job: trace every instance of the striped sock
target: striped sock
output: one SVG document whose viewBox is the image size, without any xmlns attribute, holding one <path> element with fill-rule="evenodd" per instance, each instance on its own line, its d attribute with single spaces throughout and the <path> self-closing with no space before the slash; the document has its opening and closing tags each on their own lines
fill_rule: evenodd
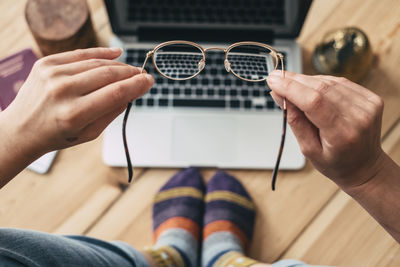
<svg viewBox="0 0 400 267">
<path fill-rule="evenodd" d="M 145 250 L 156 262 L 158 266 L 193 267 L 197 266 L 199 247 L 199 242 L 200 228 L 202 221 L 204 206 L 203 198 L 204 194 L 204 185 L 200 172 L 195 168 L 188 168 L 174 175 L 160 190 L 155 198 L 153 208 L 153 234 L 155 245 L 150 249 Z"/>
<path fill-rule="evenodd" d="M 218 171 L 207 185 L 205 200 L 205 208 L 203 232 L 202 263 L 202 267 L 216 267 L 232 265 L 233 266 L 249 266 L 256 262 L 248 258 L 244 257 L 244 251 L 252 236 L 255 214 L 255 207 L 250 197 L 240 182 L 233 177 L 224 172 Z"/>
</svg>

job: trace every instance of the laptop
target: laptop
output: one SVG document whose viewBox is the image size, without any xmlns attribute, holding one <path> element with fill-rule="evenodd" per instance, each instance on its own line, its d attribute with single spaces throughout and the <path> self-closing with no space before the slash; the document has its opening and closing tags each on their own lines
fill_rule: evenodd
<svg viewBox="0 0 400 267">
<path fill-rule="evenodd" d="M 247 82 L 239 79 L 224 69 L 224 53 L 220 51 L 208 51 L 206 65 L 200 74 L 191 80 L 177 81 L 167 79 L 158 74 L 150 60 L 145 67 L 155 79 L 154 85 L 146 95 L 134 101 L 127 125 L 127 135 L 128 145 L 134 167 L 185 167 L 192 166 L 205 167 L 259 169 L 270 169 L 274 167 L 279 149 L 282 131 L 282 112 L 271 97 L 266 82 Z M 285 69 L 296 72 L 302 72 L 301 50 L 295 39 L 298 35 L 312 0 L 170 0 L 105 0 L 106 5 L 114 36 L 111 41 L 111 47 L 121 47 L 124 51 L 119 60 L 137 66 L 142 66 L 146 53 L 162 42 L 173 40 L 182 40 L 193 41 L 205 48 L 218 46 L 224 48 L 235 42 L 242 41 L 257 41 L 271 45 L 284 55 Z M 111 166 L 127 166 L 122 139 L 122 129 L 123 113 L 105 129 L 102 154 L 104 163 Z M 281 169 L 300 169 L 305 165 L 305 161 L 290 127 L 288 127 L 285 145 L 280 165 Z"/>
</svg>

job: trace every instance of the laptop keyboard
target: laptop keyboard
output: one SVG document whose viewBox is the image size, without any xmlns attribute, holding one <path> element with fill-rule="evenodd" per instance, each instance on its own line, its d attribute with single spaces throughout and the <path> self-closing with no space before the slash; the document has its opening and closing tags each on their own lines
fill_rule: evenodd
<svg viewBox="0 0 400 267">
<path fill-rule="evenodd" d="M 285 9 L 284 7 L 285 1 L 279 0 L 193 0 L 189 1 L 185 0 L 174 0 L 170 1 L 160 0 L 132 0 L 128 2 L 127 14 L 129 22 L 175 23 L 200 24 L 204 23 L 221 24 L 232 24 L 236 25 L 241 24 L 251 24 L 260 25 L 264 24 L 271 25 L 283 25 L 285 22 Z"/>
<path fill-rule="evenodd" d="M 226 72 L 224 65 L 224 53 L 219 52 L 209 51 L 207 54 L 206 65 L 200 74 L 190 80 L 178 81 L 168 79 L 161 76 L 155 69 L 151 60 L 147 63 L 146 68 L 147 72 L 153 75 L 155 82 L 153 88 L 141 98 L 136 100 L 133 104 L 137 107 L 173 107 L 218 108 L 242 110 L 268 110 L 279 109 L 269 94 L 270 90 L 265 82 L 247 82 L 236 77 L 231 73 Z M 127 52 L 126 63 L 140 67 L 143 63 L 148 50 L 134 49 L 129 49 Z"/>
</svg>

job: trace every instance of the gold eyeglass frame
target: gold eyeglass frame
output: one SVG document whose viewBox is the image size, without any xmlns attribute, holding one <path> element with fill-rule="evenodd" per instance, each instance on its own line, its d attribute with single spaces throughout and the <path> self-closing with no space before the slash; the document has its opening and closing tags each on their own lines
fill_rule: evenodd
<svg viewBox="0 0 400 267">
<path fill-rule="evenodd" d="M 150 57 L 151 57 L 155 68 L 162 77 L 173 80 L 189 80 L 199 75 L 206 65 L 206 52 L 210 50 L 219 50 L 225 53 L 224 65 L 227 72 L 231 72 L 235 76 L 240 79 L 249 82 L 257 82 L 266 81 L 267 78 L 256 80 L 251 80 L 240 76 L 231 69 L 231 64 L 228 59 L 229 52 L 235 47 L 245 45 L 253 45 L 263 47 L 269 50 L 275 61 L 274 71 L 277 69 L 279 62 L 281 63 L 282 75 L 285 78 L 283 55 L 270 46 L 266 44 L 258 42 L 248 41 L 238 42 L 231 45 L 226 49 L 218 47 L 209 47 L 205 49 L 198 44 L 190 41 L 178 40 L 164 42 L 158 45 L 152 50 L 148 52 L 141 68 L 141 73 L 143 73 L 144 69 Z M 176 44 L 183 44 L 193 46 L 199 49 L 202 53 L 203 57 L 198 64 L 199 70 L 192 76 L 184 78 L 175 78 L 165 75 L 157 66 L 154 56 L 159 49 L 169 45 L 173 45 Z M 281 158 L 284 146 L 286 134 L 287 116 L 287 106 L 285 97 L 283 100 L 283 107 L 281 107 L 283 112 L 283 123 L 280 147 L 272 176 L 272 183 L 271 181 L 272 190 L 275 190 L 275 186 Z M 132 101 L 128 103 L 124 116 L 122 130 L 124 147 L 127 160 L 129 178 L 127 182 L 131 182 L 133 175 L 133 169 L 127 142 L 126 133 L 126 126 L 129 113 L 132 106 Z"/>
</svg>

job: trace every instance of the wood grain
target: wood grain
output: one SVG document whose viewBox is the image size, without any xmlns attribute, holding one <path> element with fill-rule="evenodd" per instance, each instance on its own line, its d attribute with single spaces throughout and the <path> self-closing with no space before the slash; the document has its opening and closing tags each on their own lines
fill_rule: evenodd
<svg viewBox="0 0 400 267">
<path fill-rule="evenodd" d="M 38 175 L 28 170 L 24 171 L 8 184 L 0 192 L 0 227 L 8 227 L 27 228 L 49 232 L 55 231 L 59 228 L 72 223 L 67 219 L 72 216 L 76 218 L 77 214 L 82 214 L 81 210 L 91 210 L 95 213 L 88 216 L 93 219 L 115 201 L 116 193 L 112 190 L 113 198 L 105 194 L 101 204 L 92 202 L 99 198 L 99 193 L 104 192 L 104 188 L 113 187 L 121 193 L 121 184 L 120 179 L 127 180 L 126 170 L 122 169 L 114 170 L 104 165 L 101 160 L 101 138 L 93 142 L 59 152 L 53 167 L 47 175 Z M 85 225 L 89 226 L 93 222 L 88 222 L 84 217 L 78 216 L 81 220 L 69 219 L 75 222 L 79 221 L 83 225 L 74 227 L 81 230 Z M 140 175 L 141 171 L 137 170 L 135 175 Z M 77 234 L 83 232 L 73 232 Z"/>
<path fill-rule="evenodd" d="M 365 267 L 370 266 L 399 266 L 400 262 L 400 246 L 358 203 L 340 190 L 334 197 L 310 224 L 297 240 L 293 243 L 283 256 L 283 258 L 298 258 L 313 264 L 325 264 L 339 266 Z M 391 133 L 385 140 L 383 147 L 386 152 L 400 165 L 400 123 L 398 123 Z"/>
<path fill-rule="evenodd" d="M 108 240 L 120 239 L 140 248 L 152 243 L 151 205 L 154 194 L 177 170 L 173 169 L 145 169 L 137 172 L 139 179 L 135 184 L 126 188 L 122 185 L 126 177 L 126 169 L 106 167 L 101 160 L 101 138 L 93 142 L 63 151 L 58 156 L 50 173 L 44 176 L 25 171 L 0 191 L 0 227 L 18 227 L 59 233 L 84 234 Z M 338 190 L 336 186 L 317 172 L 308 162 L 302 171 L 284 171 L 280 173 L 276 192 L 269 191 L 271 171 L 228 170 L 246 186 L 257 206 L 257 214 L 254 239 L 250 248 L 249 255 L 259 260 L 270 262 L 286 257 L 296 258 L 316 264 L 350 266 L 400 266 L 400 248 L 376 222 L 350 198 Z M 400 152 L 399 126 L 392 128 L 400 118 L 400 85 L 398 81 L 400 58 L 400 2 L 396 0 L 352 0 L 314 0 L 301 34 L 298 39 L 303 51 L 304 73 L 314 74 L 310 59 L 315 46 L 327 31 L 345 26 L 358 26 L 367 33 L 375 54 L 375 63 L 362 84 L 382 97 L 385 102 L 382 130 L 382 136 L 388 136 L 384 142 L 385 149 L 398 161 Z M 6 10 L 0 19 L 0 57 L 4 57 L 27 47 L 38 49 L 26 25 L 23 12 L 26 1 L 2 0 L 0 4 L 0 10 Z M 103 0 L 87 0 L 100 45 L 107 46 L 112 35 Z M 203 169 L 202 174 L 207 182 L 213 174 L 215 169 Z"/>
</svg>

